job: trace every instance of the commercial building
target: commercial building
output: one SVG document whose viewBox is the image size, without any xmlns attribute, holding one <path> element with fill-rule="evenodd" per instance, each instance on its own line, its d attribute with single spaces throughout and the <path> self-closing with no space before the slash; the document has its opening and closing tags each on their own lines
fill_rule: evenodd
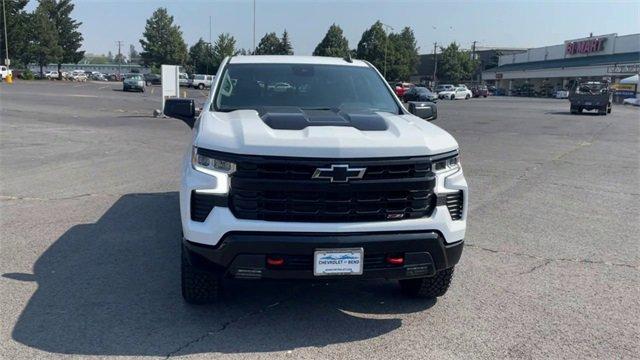
<svg viewBox="0 0 640 360">
<path fill-rule="evenodd" d="M 585 81 L 592 80 L 608 80 L 614 83 L 622 79 L 640 72 L 640 34 L 634 34 L 619 36 L 615 34 L 609 34 L 568 40 L 561 44 L 529 49 L 522 53 L 500 56 L 497 67 L 482 72 L 482 79 L 489 85 L 494 85 L 500 90 L 507 94 L 513 94 L 526 88 L 532 95 L 545 95 L 555 90 L 568 89 L 578 78 Z"/>
<path fill-rule="evenodd" d="M 467 79 L 473 81 L 480 81 L 482 72 L 483 71 L 488 68 L 495 67 L 498 63 L 498 59 L 500 55 L 507 55 L 525 52 L 527 48 L 501 47 L 490 47 L 478 46 L 474 49 L 466 50 L 477 59 L 479 64 L 476 72 L 472 75 L 472 79 Z M 429 83 L 433 81 L 435 62 L 436 57 L 440 58 L 440 54 L 424 54 L 419 56 L 418 72 L 410 77 L 410 81 L 414 83 Z"/>
</svg>

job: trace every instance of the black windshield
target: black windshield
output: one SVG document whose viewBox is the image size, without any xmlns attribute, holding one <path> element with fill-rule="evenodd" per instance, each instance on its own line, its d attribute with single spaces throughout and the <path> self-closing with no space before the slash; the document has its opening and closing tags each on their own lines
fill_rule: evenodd
<svg viewBox="0 0 640 360">
<path fill-rule="evenodd" d="M 264 107 L 294 107 L 302 109 L 351 109 L 400 113 L 400 109 L 382 79 L 372 68 L 353 66 L 294 64 L 230 64 L 224 69 L 214 103 L 215 111 L 231 111 L 241 109 L 260 109 Z"/>
</svg>

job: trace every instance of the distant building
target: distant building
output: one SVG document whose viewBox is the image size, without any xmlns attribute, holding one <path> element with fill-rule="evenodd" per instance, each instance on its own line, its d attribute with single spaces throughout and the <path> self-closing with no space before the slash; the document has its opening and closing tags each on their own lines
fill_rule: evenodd
<svg viewBox="0 0 640 360">
<path fill-rule="evenodd" d="M 149 73 L 150 69 L 137 64 L 62 64 L 61 69 L 62 71 L 69 72 L 74 70 L 95 71 L 105 74 L 116 74 L 118 73 L 125 74 L 133 72 L 145 73 Z M 43 71 L 58 71 L 58 64 L 50 64 L 47 66 L 43 67 Z M 29 69 L 34 72 L 40 72 L 40 67 L 36 64 L 29 64 Z"/>
<path fill-rule="evenodd" d="M 494 85 L 510 94 L 523 87 L 531 88 L 534 93 L 544 93 L 546 89 L 556 90 L 569 88 L 574 80 L 599 80 L 607 79 L 613 82 L 640 72 L 640 34 L 633 34 L 621 36 L 614 34 L 610 34 L 567 40 L 561 44 L 529 49 L 524 53 L 501 56 L 497 67 L 485 70 L 482 74 L 482 78 L 488 85 Z"/>
<path fill-rule="evenodd" d="M 477 81 L 481 80 L 481 74 L 485 69 L 497 66 L 498 57 L 501 55 L 505 55 L 525 52 L 527 48 L 501 47 L 482 47 L 478 46 L 475 50 L 475 58 L 479 61 L 479 65 L 476 71 L 470 80 Z M 420 61 L 418 67 L 417 73 L 411 76 L 410 81 L 414 83 L 428 83 L 433 81 L 434 67 L 434 54 L 425 54 L 419 55 Z M 441 56 L 438 52 L 437 57 Z M 470 52 L 472 50 L 465 50 Z"/>
</svg>

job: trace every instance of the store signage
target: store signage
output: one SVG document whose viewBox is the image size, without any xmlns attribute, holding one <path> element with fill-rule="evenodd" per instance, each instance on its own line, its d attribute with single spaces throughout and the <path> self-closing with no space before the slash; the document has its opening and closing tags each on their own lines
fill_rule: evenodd
<svg viewBox="0 0 640 360">
<path fill-rule="evenodd" d="M 613 65 L 608 67 L 607 69 L 607 73 L 640 73 L 640 64 L 622 64 L 620 65 Z"/>
<path fill-rule="evenodd" d="M 604 49 L 604 44 L 608 38 L 602 37 L 600 38 L 591 38 L 583 40 L 567 42 L 565 45 L 565 50 L 566 54 L 572 55 L 579 54 L 588 54 L 603 51 Z"/>
</svg>

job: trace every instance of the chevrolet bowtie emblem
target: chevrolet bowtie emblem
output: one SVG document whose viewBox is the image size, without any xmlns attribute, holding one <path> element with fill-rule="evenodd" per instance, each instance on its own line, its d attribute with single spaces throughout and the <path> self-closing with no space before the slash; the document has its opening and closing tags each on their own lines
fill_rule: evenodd
<svg viewBox="0 0 640 360">
<path fill-rule="evenodd" d="M 333 164 L 330 168 L 317 168 L 314 173 L 312 177 L 314 179 L 328 179 L 332 182 L 347 182 L 352 179 L 362 179 L 367 168 L 350 168 L 349 165 L 337 165 Z"/>
</svg>

